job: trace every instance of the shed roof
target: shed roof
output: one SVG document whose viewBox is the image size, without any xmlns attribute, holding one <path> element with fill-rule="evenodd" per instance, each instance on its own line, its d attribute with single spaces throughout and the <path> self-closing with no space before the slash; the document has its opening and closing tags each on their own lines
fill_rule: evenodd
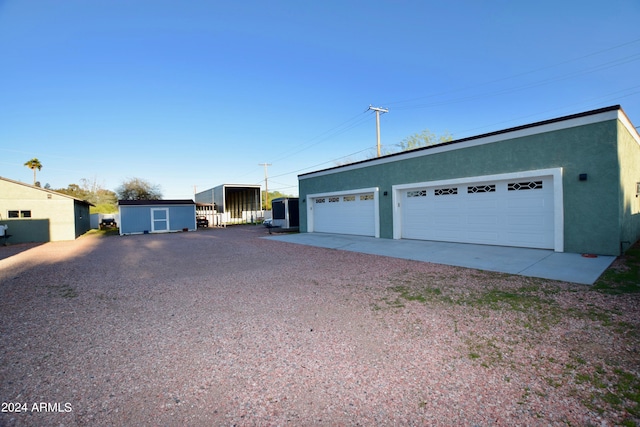
<svg viewBox="0 0 640 427">
<path fill-rule="evenodd" d="M 167 199 L 165 200 L 119 200 L 117 205 L 130 206 L 143 206 L 147 205 L 151 206 L 156 205 L 195 205 L 194 201 L 190 199 Z"/>
</svg>

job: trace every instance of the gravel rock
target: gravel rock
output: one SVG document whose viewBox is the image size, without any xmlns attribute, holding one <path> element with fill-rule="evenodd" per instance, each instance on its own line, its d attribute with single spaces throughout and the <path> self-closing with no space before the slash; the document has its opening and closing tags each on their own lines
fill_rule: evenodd
<svg viewBox="0 0 640 427">
<path fill-rule="evenodd" d="M 237 226 L 186 233 L 118 237 L 86 236 L 72 242 L 47 243 L 0 259 L 0 396 L 3 403 L 0 425 L 110 425 L 343 425 L 518 426 L 614 425 L 634 419 L 632 403 L 601 399 L 609 389 L 614 395 L 623 371 L 637 379 L 639 306 L 636 295 L 606 296 L 579 285 L 285 243 L 260 238 L 268 232 L 261 227 Z"/>
</svg>

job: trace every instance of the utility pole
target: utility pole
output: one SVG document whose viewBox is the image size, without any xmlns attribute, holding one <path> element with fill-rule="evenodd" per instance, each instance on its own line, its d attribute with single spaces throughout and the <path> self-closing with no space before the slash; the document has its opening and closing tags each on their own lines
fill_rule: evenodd
<svg viewBox="0 0 640 427">
<path fill-rule="evenodd" d="M 368 109 L 368 110 L 372 110 L 376 112 L 376 118 L 377 140 L 377 157 L 381 157 L 380 133 L 380 113 L 387 113 L 388 109 L 381 108 L 377 107 L 373 107 L 370 105 Z"/>
<path fill-rule="evenodd" d="M 272 165 L 267 163 L 263 163 L 258 165 L 264 166 L 265 178 L 265 210 L 268 210 L 268 180 L 267 167 Z"/>
</svg>

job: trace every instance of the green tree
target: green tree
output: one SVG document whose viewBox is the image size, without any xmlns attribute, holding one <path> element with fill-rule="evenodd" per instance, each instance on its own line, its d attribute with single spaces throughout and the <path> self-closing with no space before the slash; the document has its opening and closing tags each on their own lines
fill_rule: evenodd
<svg viewBox="0 0 640 427">
<path fill-rule="evenodd" d="M 453 140 L 453 136 L 448 132 L 439 136 L 438 136 L 431 132 L 427 128 L 420 133 L 417 133 L 403 139 L 399 144 L 402 151 L 405 151 L 451 141 Z"/>
<path fill-rule="evenodd" d="M 95 179 L 92 181 L 86 179 L 82 179 L 80 185 L 74 183 L 67 186 L 67 188 L 55 189 L 54 191 L 74 197 L 79 199 L 88 201 L 94 205 L 90 209 L 90 213 L 113 213 L 117 212 L 117 196 L 115 192 L 105 189 L 97 183 Z"/>
<path fill-rule="evenodd" d="M 266 202 L 266 195 L 265 191 L 261 191 L 262 197 L 262 209 L 265 210 L 270 210 L 271 208 L 271 202 L 273 199 L 285 197 L 292 197 L 294 196 L 287 195 L 278 191 L 269 192 L 268 195 L 269 195 L 268 200 L 268 205 Z"/>
<path fill-rule="evenodd" d="M 40 161 L 36 158 L 33 158 L 25 163 L 24 166 L 25 166 L 33 170 L 34 179 L 33 180 L 33 185 L 37 185 L 36 176 L 36 169 L 41 170 L 43 166 L 42 165 Z"/>
<path fill-rule="evenodd" d="M 98 189 L 93 195 L 93 203 L 96 207 L 92 207 L 92 213 L 114 213 L 118 211 L 117 204 L 117 197 L 116 193 L 110 190 L 104 189 Z"/>
<path fill-rule="evenodd" d="M 136 178 L 131 178 L 120 185 L 116 190 L 117 195 L 120 200 L 159 200 L 162 198 L 162 194 L 158 185 L 152 184 L 144 179 Z"/>
</svg>

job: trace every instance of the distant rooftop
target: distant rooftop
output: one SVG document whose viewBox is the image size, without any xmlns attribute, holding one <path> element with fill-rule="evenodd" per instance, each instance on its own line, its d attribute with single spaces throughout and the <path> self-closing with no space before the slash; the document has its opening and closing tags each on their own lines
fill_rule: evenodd
<svg viewBox="0 0 640 427">
<path fill-rule="evenodd" d="M 117 205 L 178 205 L 195 205 L 194 201 L 190 199 L 168 199 L 166 200 L 119 200 Z"/>
</svg>

